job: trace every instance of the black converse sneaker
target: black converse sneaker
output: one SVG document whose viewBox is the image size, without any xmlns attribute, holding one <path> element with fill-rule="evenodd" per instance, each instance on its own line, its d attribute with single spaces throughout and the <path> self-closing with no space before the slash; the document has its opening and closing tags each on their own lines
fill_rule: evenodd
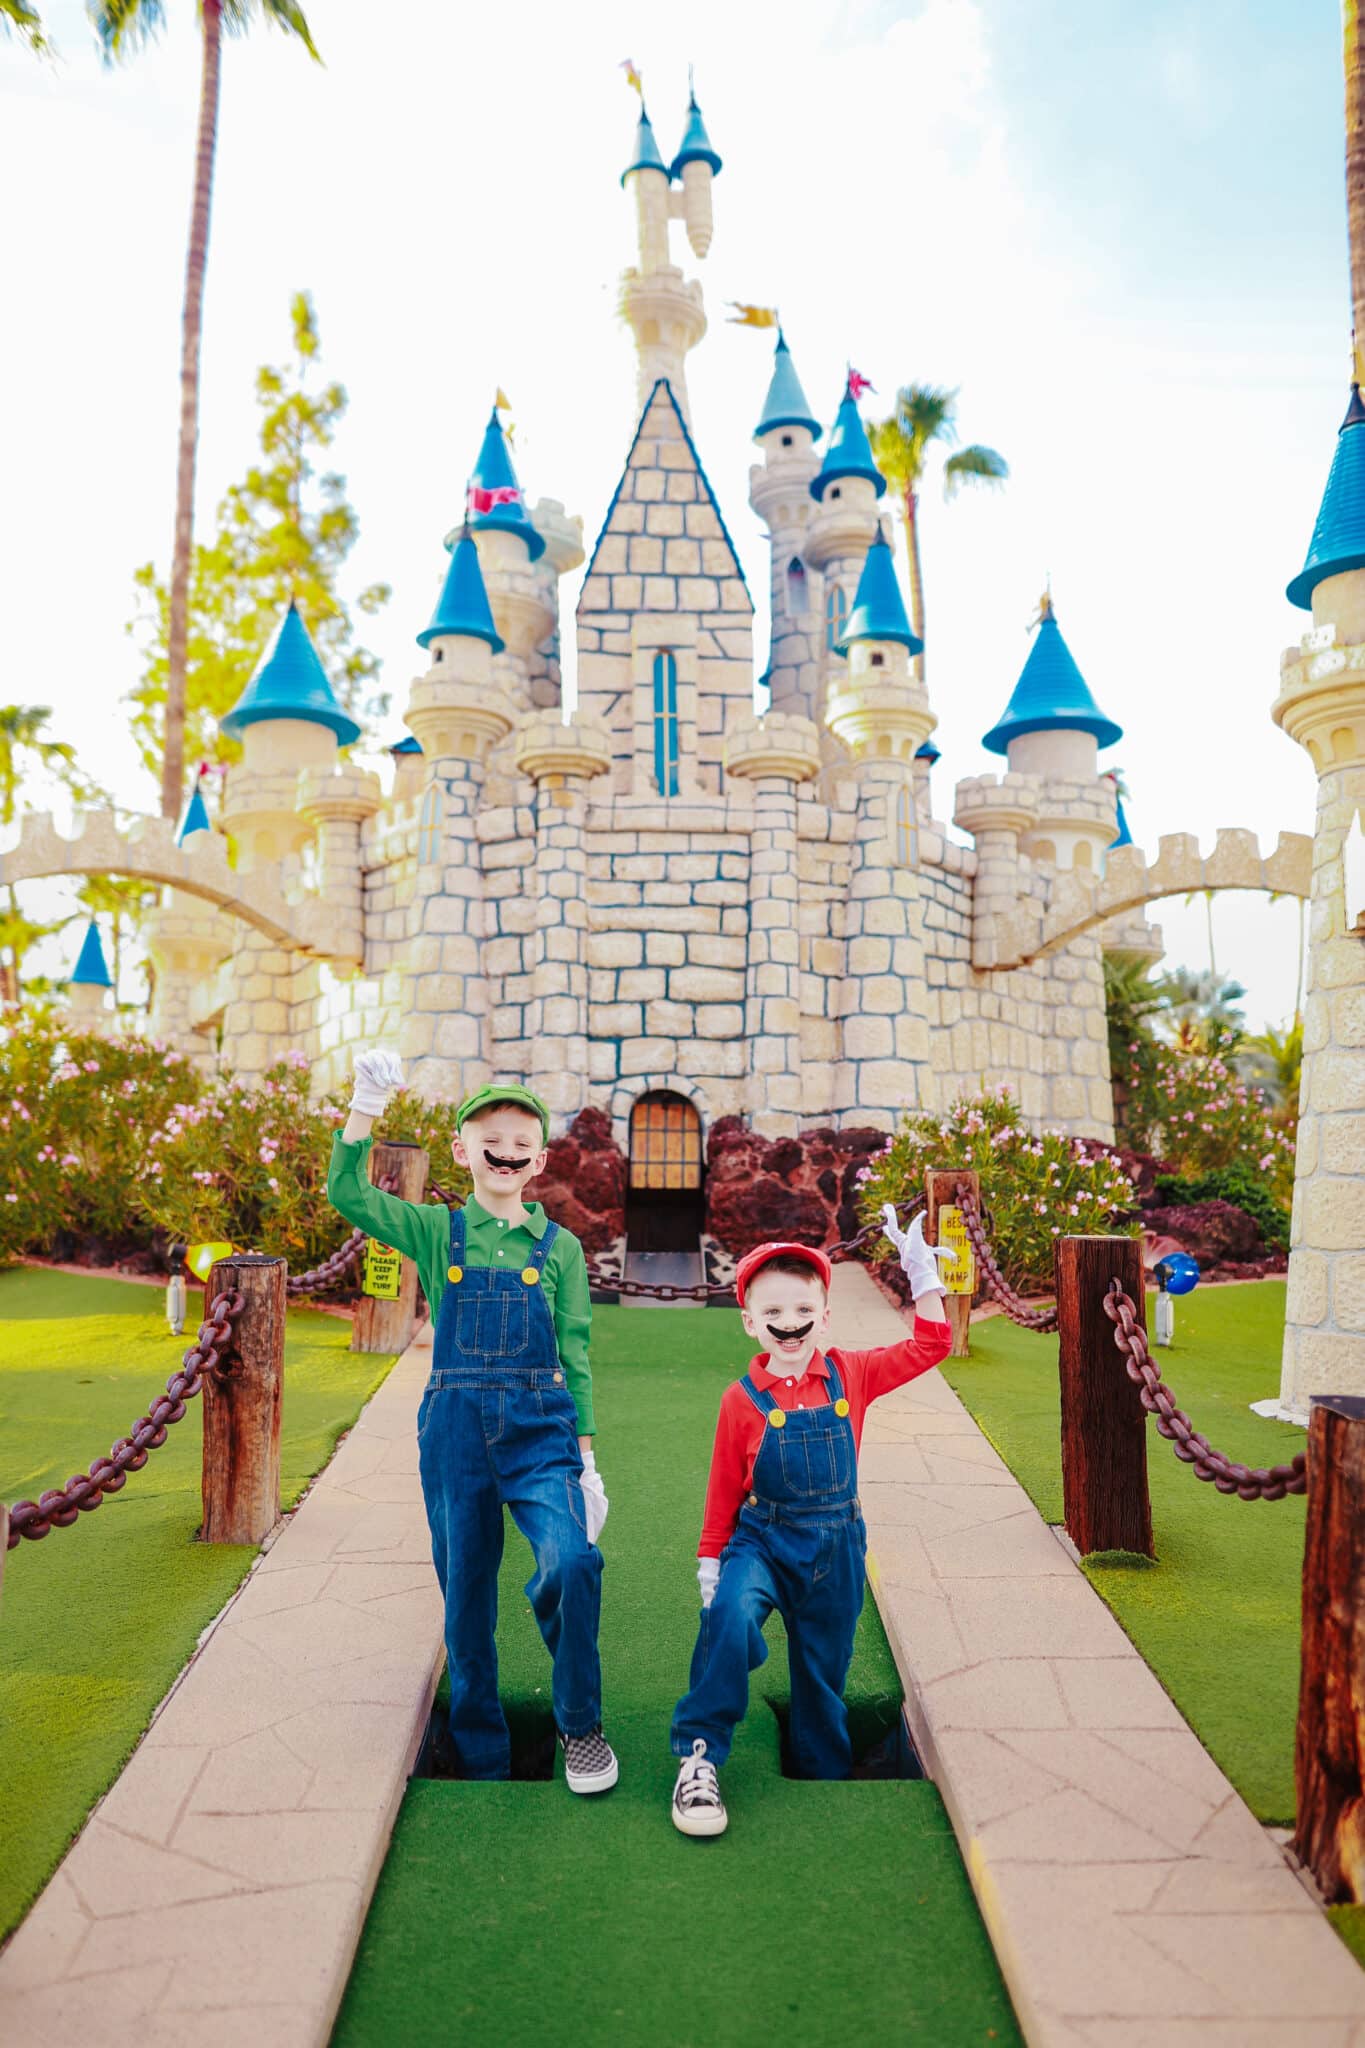
<svg viewBox="0 0 1365 2048">
<path fill-rule="evenodd" d="M 719 1836 L 727 1829 L 728 1817 L 719 1789 L 716 1767 L 707 1759 L 705 1740 L 698 1738 L 693 1741 L 692 1755 L 681 1760 L 672 1802 L 672 1817 L 675 1827 L 685 1834 L 701 1837 Z"/>
<path fill-rule="evenodd" d="M 584 1735 L 567 1736 L 560 1732 L 559 1740 L 564 1752 L 566 1781 L 570 1791 L 576 1794 L 594 1794 L 610 1789 L 618 1782 L 619 1768 L 617 1758 L 604 1737 L 600 1724 Z"/>
</svg>

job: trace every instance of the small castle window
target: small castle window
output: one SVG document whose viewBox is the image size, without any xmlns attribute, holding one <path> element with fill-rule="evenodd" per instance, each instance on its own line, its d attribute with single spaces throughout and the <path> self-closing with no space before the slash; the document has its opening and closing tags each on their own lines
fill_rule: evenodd
<svg viewBox="0 0 1365 2048">
<path fill-rule="evenodd" d="M 434 660 L 437 664 L 444 661 L 444 649 L 438 646 L 435 652 Z"/>
<path fill-rule="evenodd" d="M 678 763 L 679 757 L 676 660 L 672 652 L 662 651 L 655 656 L 653 666 L 654 751 L 656 785 L 661 795 L 669 797 L 678 795 Z"/>
<path fill-rule="evenodd" d="M 825 613 L 826 625 L 826 646 L 832 652 L 843 631 L 847 616 L 847 599 L 843 588 L 836 583 L 830 585 L 826 593 Z"/>
<path fill-rule="evenodd" d="M 911 788 L 903 783 L 896 793 L 894 803 L 894 838 L 897 864 L 903 867 L 917 866 L 917 836 L 914 800 Z"/>
<path fill-rule="evenodd" d="M 781 445 L 784 447 L 789 447 L 793 445 L 793 436 L 788 433 L 784 433 L 781 438 Z"/>
<path fill-rule="evenodd" d="M 884 654 L 879 651 L 873 651 L 870 656 L 870 665 L 874 667 L 880 667 L 884 666 Z"/>
<path fill-rule="evenodd" d="M 835 485 L 830 489 L 828 494 L 831 499 L 839 499 L 841 496 L 841 486 Z"/>
<path fill-rule="evenodd" d="M 439 857 L 441 829 L 441 791 L 434 782 L 424 794 L 419 817 L 417 855 L 420 864 L 435 862 Z"/>
</svg>

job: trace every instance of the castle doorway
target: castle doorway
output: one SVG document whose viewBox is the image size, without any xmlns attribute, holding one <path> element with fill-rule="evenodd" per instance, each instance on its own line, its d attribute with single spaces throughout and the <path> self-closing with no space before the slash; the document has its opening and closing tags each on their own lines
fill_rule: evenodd
<svg viewBox="0 0 1365 2048">
<path fill-rule="evenodd" d="M 631 1253 L 697 1252 L 705 1218 L 703 1149 L 700 1117 L 691 1102 L 673 1091 L 659 1090 L 644 1093 L 631 1108 L 629 1133 L 629 1164 L 626 1209 L 627 1242 Z"/>
</svg>

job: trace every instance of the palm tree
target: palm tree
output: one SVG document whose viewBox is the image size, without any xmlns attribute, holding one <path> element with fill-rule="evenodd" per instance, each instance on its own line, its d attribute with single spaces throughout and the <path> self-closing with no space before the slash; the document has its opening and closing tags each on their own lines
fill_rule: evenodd
<svg viewBox="0 0 1365 2048">
<path fill-rule="evenodd" d="M 905 525 L 913 630 L 922 641 L 925 635 L 925 612 L 919 538 L 919 497 L 927 456 L 934 442 L 951 447 L 957 442 L 955 415 L 957 391 L 926 385 L 911 384 L 898 389 L 893 416 L 870 427 L 870 441 L 874 460 L 897 495 Z M 1007 463 L 996 451 L 976 443 L 953 452 L 944 463 L 945 498 L 950 502 L 965 484 L 999 485 L 1010 475 Z M 925 662 L 921 653 L 915 660 L 915 672 L 922 680 Z"/>
<path fill-rule="evenodd" d="M 1228 1052 L 1241 1038 L 1243 1014 L 1236 1006 L 1245 994 L 1243 986 L 1214 973 L 1178 968 L 1159 983 L 1164 1002 L 1162 1021 L 1178 1051 L 1217 1057 Z"/>
<path fill-rule="evenodd" d="M 0 0 L 0 26 L 9 34 L 17 33 L 35 54 L 50 54 L 50 48 L 37 10 L 25 0 Z"/>
<path fill-rule="evenodd" d="M 1262 1090 L 1276 1114 L 1276 1122 L 1284 1122 L 1297 1116 L 1303 1053 L 1303 1022 L 1298 1014 L 1282 1031 L 1268 1025 L 1261 1033 L 1245 1035 L 1240 1042 L 1235 1063 L 1240 1076 Z"/>
<path fill-rule="evenodd" d="M 19 810 L 19 795 L 26 773 L 37 767 L 52 773 L 79 798 L 87 799 L 98 793 L 80 774 L 75 765 L 75 750 L 70 744 L 48 738 L 43 730 L 51 714 L 49 706 L 0 705 L 0 826 L 11 826 Z M 0 952 L 9 956 L 0 962 L 0 1003 L 18 1002 L 20 967 L 24 953 L 41 938 L 61 929 L 69 917 L 47 925 L 32 921 L 22 914 L 13 882 L 7 885 L 8 910 L 0 913 Z"/>
<path fill-rule="evenodd" d="M 198 136 L 182 318 L 181 393 L 174 538 L 169 607 L 168 681 L 161 797 L 162 815 L 174 819 L 180 811 L 183 777 L 189 586 L 192 550 L 193 504 L 198 431 L 200 346 L 219 98 L 222 30 L 245 30 L 255 11 L 257 0 L 199 0 L 202 54 Z M 89 10 L 107 61 L 117 61 L 151 40 L 164 24 L 164 0 L 89 0 Z M 266 18 L 303 42 L 311 57 L 320 62 L 299 0 L 258 0 Z"/>
</svg>

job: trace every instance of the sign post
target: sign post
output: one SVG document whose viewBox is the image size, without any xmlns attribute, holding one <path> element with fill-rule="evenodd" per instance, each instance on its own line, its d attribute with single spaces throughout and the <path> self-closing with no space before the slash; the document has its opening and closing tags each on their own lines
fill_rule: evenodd
<svg viewBox="0 0 1365 2048">
<path fill-rule="evenodd" d="M 413 1261 L 377 1239 L 367 1243 L 362 1278 L 362 1297 L 355 1310 L 350 1350 L 367 1353 L 400 1353 L 411 1342 L 416 1323 L 417 1272 Z M 370 1152 L 371 1181 L 392 1177 L 399 1199 L 420 1203 L 425 1191 L 429 1161 L 427 1150 L 412 1144 L 376 1141 Z"/>
<path fill-rule="evenodd" d="M 928 1245 L 950 1245 L 955 1255 L 951 1261 L 940 1261 L 941 1276 L 946 1293 L 945 1309 L 952 1333 L 951 1356 L 970 1356 L 969 1327 L 971 1306 L 976 1284 L 975 1258 L 965 1230 L 960 1203 L 964 1196 L 979 1210 L 979 1178 L 973 1170 L 930 1170 L 925 1175 L 926 1207 L 924 1235 Z"/>
</svg>

